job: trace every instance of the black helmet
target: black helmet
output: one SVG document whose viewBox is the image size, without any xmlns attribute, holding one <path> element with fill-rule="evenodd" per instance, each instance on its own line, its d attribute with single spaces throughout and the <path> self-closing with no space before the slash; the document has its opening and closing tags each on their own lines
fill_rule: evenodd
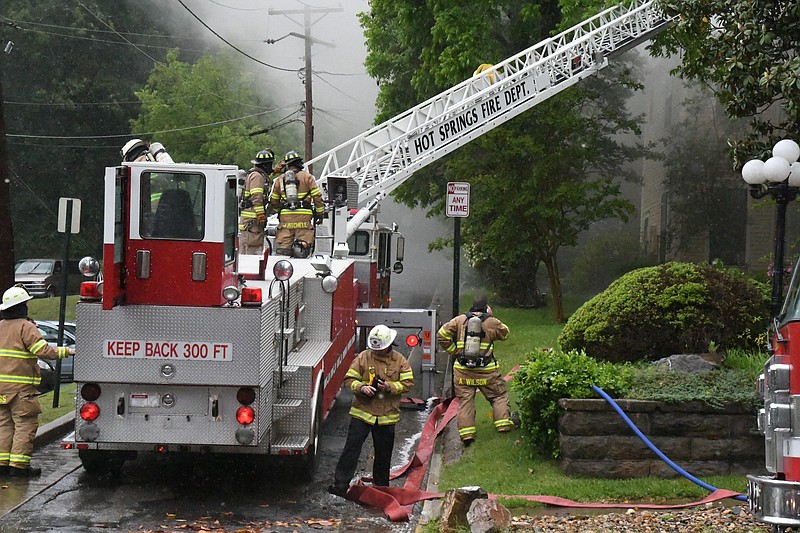
<svg viewBox="0 0 800 533">
<path fill-rule="evenodd" d="M 270 166 L 270 171 L 274 160 L 274 156 L 273 152 L 269 149 L 265 149 L 260 151 L 256 154 L 255 159 L 251 160 L 251 163 L 255 165 L 261 165 Z"/>
<path fill-rule="evenodd" d="M 291 150 L 285 154 L 284 161 L 286 165 L 297 165 L 301 167 L 303 166 L 303 162 L 302 157 L 297 151 Z"/>
</svg>

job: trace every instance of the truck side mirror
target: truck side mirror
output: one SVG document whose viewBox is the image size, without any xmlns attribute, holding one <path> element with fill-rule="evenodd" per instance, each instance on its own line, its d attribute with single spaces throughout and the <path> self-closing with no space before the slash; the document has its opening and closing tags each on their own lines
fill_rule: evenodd
<svg viewBox="0 0 800 533">
<path fill-rule="evenodd" d="M 396 261 L 393 266 L 393 273 L 400 274 L 403 270 L 403 266 L 402 262 L 404 258 L 404 238 L 402 235 L 398 235 L 396 245 Z"/>
</svg>

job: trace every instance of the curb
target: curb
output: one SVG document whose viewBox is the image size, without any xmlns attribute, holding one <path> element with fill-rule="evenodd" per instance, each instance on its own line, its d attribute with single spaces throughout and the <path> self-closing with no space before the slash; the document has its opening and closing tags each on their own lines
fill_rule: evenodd
<svg viewBox="0 0 800 533">
<path fill-rule="evenodd" d="M 59 437 L 74 429 L 74 413 L 67 413 L 59 418 L 44 425 L 38 428 L 34 442 L 34 448 L 40 448 L 50 443 Z"/>
<path fill-rule="evenodd" d="M 432 454 L 426 486 L 426 491 L 433 492 L 439 492 L 438 487 L 438 483 L 441 469 L 444 443 L 442 439 L 436 443 L 436 452 Z M 440 516 L 442 503 L 441 500 L 425 500 L 419 519 L 415 528 L 415 533 L 423 533 L 425 526 L 430 522 L 436 519 Z"/>
</svg>

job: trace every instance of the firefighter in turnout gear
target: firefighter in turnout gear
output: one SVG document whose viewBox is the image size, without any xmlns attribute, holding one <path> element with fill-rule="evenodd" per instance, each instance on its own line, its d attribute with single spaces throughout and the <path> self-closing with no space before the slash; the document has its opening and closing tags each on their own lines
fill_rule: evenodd
<svg viewBox="0 0 800 533">
<path fill-rule="evenodd" d="M 267 149 L 258 152 L 252 162 L 254 166 L 246 176 L 241 200 L 239 225 L 240 237 L 240 254 L 263 254 L 264 242 L 264 233 L 267 220 L 266 209 L 267 204 L 265 192 L 269 190 L 270 178 L 274 161 L 274 155 L 271 150 Z"/>
<path fill-rule="evenodd" d="M 395 425 L 400 419 L 400 402 L 402 394 L 409 391 L 414 383 L 412 370 L 406 358 L 391 347 L 397 332 L 384 325 L 378 325 L 371 329 L 368 338 L 369 349 L 362 352 L 355 358 L 348 371 L 343 386 L 351 390 L 354 394 L 350 411 L 351 420 L 345 445 L 335 470 L 334 483 L 327 488 L 330 493 L 344 497 L 355 472 L 362 447 L 368 435 L 372 434 L 374 451 L 373 474 L 372 478 L 374 486 L 389 486 L 390 467 L 395 435 Z"/>
<path fill-rule="evenodd" d="M 313 175 L 303 169 L 303 160 L 297 151 L 290 151 L 285 155 L 283 168 L 284 172 L 275 179 L 270 198 L 270 204 L 279 214 L 279 224 L 276 231 L 276 253 L 280 255 L 292 255 L 292 248 L 295 240 L 305 241 L 313 251 L 315 236 L 315 225 L 321 224 L 324 214 L 324 204 L 321 192 Z"/>
<path fill-rule="evenodd" d="M 27 301 L 32 298 L 25 289 L 15 285 L 4 292 L 0 308 L 0 393 L 0 476 L 27 477 L 40 475 L 42 469 L 30 466 L 34 440 L 38 426 L 38 416 L 41 412 L 36 388 L 41 382 L 41 373 L 36 358 L 49 359 L 64 358 L 75 353 L 74 348 L 60 347 L 55 349 L 45 341 L 34 322 L 28 318 Z"/>
<path fill-rule="evenodd" d="M 479 297 L 474 300 L 471 308 L 467 313 L 457 316 L 442 326 L 438 332 L 440 346 L 454 357 L 453 376 L 456 396 L 459 401 L 457 420 L 460 439 L 465 446 L 469 446 L 475 440 L 475 397 L 479 390 L 492 406 L 495 429 L 499 432 L 507 432 L 514 428 L 509 407 L 508 394 L 508 387 L 499 370 L 499 366 L 493 354 L 493 341 L 498 340 L 505 340 L 509 333 L 508 327 L 498 319 L 494 317 L 485 297 Z"/>
<path fill-rule="evenodd" d="M 174 162 L 169 154 L 161 143 L 157 142 L 149 143 L 140 139 L 131 139 L 124 145 L 120 151 L 123 162 L 153 162 L 172 163 Z M 154 179 L 151 180 L 150 187 L 150 197 L 151 203 L 148 210 L 152 213 L 155 213 L 159 201 L 162 195 L 163 190 L 172 187 L 169 181 L 154 173 Z"/>
</svg>

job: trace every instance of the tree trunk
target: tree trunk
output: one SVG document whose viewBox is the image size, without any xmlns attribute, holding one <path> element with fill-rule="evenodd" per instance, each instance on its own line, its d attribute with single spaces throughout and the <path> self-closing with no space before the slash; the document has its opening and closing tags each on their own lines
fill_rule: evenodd
<svg viewBox="0 0 800 533">
<path fill-rule="evenodd" d="M 553 303 L 553 308 L 555 321 L 560 324 L 566 322 L 565 317 L 559 272 L 555 254 L 547 254 L 543 261 L 547 270 L 550 290 Z"/>
</svg>

